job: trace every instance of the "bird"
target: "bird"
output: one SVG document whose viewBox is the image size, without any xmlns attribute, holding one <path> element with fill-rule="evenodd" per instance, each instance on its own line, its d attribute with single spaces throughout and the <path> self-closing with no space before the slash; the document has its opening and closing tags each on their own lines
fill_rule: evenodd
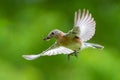
<svg viewBox="0 0 120 80">
<path fill-rule="evenodd" d="M 81 10 L 79 8 L 79 10 L 75 12 L 74 19 L 74 24 L 72 29 L 66 33 L 65 33 L 62 31 L 58 29 L 55 29 L 50 32 L 43 40 L 47 41 L 53 38 L 57 39 L 56 40 L 55 43 L 46 50 L 38 54 L 28 55 L 23 55 L 21 56 L 27 60 L 33 60 L 38 58 L 42 56 L 49 56 L 61 54 L 65 54 L 69 57 L 67 58 L 70 59 L 70 56 L 73 55 L 77 57 L 79 52 L 85 48 L 92 47 L 90 48 L 102 49 L 105 47 L 103 46 L 98 44 L 92 43 L 88 43 L 87 41 L 91 39 L 94 35 L 95 33 L 96 23 L 94 19 L 89 11 L 90 10 L 85 9 Z"/>
</svg>

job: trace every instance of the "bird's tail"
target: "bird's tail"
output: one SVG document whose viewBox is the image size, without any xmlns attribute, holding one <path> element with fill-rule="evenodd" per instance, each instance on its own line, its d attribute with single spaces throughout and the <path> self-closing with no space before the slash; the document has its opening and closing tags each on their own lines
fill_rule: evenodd
<svg viewBox="0 0 120 80">
<path fill-rule="evenodd" d="M 83 48 L 92 47 L 92 48 L 103 49 L 105 47 L 103 46 L 98 44 L 90 43 L 83 43 Z"/>
<path fill-rule="evenodd" d="M 35 54 L 37 55 L 23 55 L 21 56 L 27 60 L 33 60 L 41 56 L 40 54 Z"/>
</svg>

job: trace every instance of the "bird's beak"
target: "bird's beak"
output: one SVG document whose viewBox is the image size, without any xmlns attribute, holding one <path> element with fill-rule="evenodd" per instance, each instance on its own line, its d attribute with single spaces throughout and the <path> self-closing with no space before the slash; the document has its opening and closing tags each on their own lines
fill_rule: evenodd
<svg viewBox="0 0 120 80">
<path fill-rule="evenodd" d="M 49 36 L 46 37 L 42 40 L 46 40 L 47 41 L 51 39 L 51 37 Z"/>
</svg>

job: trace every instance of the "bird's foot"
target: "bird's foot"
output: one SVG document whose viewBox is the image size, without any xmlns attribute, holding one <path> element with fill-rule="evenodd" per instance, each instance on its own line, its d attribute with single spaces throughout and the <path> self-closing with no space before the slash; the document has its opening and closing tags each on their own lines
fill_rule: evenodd
<svg viewBox="0 0 120 80">
<path fill-rule="evenodd" d="M 69 54 L 68 55 L 68 60 L 70 60 L 70 56 L 72 55 L 73 56 L 74 55 L 77 59 L 78 55 L 78 52 L 75 50 L 73 53 Z"/>
<path fill-rule="evenodd" d="M 78 57 L 78 53 L 75 49 L 74 53 L 73 53 L 76 58 Z"/>
</svg>

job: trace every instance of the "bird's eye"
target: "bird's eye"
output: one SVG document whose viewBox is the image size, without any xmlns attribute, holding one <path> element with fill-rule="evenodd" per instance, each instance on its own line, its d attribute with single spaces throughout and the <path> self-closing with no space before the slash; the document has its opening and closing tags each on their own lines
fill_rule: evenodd
<svg viewBox="0 0 120 80">
<path fill-rule="evenodd" d="M 54 32 L 50 33 L 53 35 L 54 35 Z"/>
</svg>

